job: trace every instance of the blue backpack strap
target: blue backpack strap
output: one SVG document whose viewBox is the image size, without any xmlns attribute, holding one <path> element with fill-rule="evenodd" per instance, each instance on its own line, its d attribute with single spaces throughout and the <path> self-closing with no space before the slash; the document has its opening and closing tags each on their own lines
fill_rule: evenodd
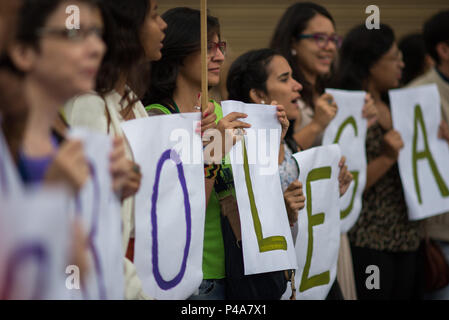
<svg viewBox="0 0 449 320">
<path fill-rule="evenodd" d="M 160 104 L 153 104 L 146 107 L 145 108 L 147 112 L 149 112 L 153 110 L 158 110 L 168 115 L 172 114 L 172 112 L 166 107 Z M 215 101 L 213 100 L 211 100 L 215 107 L 215 113 L 217 117 L 216 123 L 222 119 L 223 118 L 223 114 L 221 105 Z"/>
</svg>

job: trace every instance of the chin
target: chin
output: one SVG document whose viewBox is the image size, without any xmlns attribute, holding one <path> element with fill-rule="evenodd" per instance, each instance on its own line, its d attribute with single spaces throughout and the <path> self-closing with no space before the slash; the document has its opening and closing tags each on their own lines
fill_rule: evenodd
<svg viewBox="0 0 449 320">
<path fill-rule="evenodd" d="M 148 59 L 150 62 L 153 61 L 157 61 L 161 60 L 162 56 L 162 55 L 161 51 L 157 51 L 159 52 L 156 52 L 152 54 L 148 57 Z"/>
<path fill-rule="evenodd" d="M 217 80 L 217 77 L 213 77 L 209 76 L 208 80 L 208 84 L 210 87 L 214 87 L 219 85 L 220 81 L 219 77 Z"/>
<path fill-rule="evenodd" d="M 87 93 L 95 90 L 95 81 L 89 82 L 86 81 L 82 86 L 79 86 L 75 93 L 72 95 L 74 96 L 82 94 L 86 94 Z"/>
<path fill-rule="evenodd" d="M 328 74 L 331 72 L 331 66 L 324 65 L 320 65 L 317 69 L 318 70 L 318 74 L 321 76 Z"/>
</svg>

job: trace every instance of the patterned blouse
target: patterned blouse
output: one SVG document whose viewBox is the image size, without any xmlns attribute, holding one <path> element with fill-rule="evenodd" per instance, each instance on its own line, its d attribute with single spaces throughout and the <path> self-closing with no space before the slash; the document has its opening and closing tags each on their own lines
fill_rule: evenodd
<svg viewBox="0 0 449 320">
<path fill-rule="evenodd" d="M 281 182 L 282 189 L 283 193 L 290 185 L 292 183 L 298 179 L 299 173 L 298 166 L 295 159 L 293 158 L 293 154 L 292 150 L 291 150 L 284 141 L 284 147 L 285 153 L 284 160 L 280 166 L 279 165 L 279 170 Z"/>
<path fill-rule="evenodd" d="M 411 222 L 408 218 L 407 208 L 403 192 L 402 184 L 397 163 L 380 179 L 380 180 L 364 193 L 362 211 L 356 224 L 349 233 L 349 237 L 351 244 L 360 247 L 368 248 L 377 250 L 395 252 L 407 252 L 416 251 L 419 247 L 422 237 L 421 222 Z M 366 143 L 367 160 L 369 162 L 380 156 L 382 151 L 383 137 L 385 132 L 379 124 L 377 124 L 368 129 Z"/>
</svg>

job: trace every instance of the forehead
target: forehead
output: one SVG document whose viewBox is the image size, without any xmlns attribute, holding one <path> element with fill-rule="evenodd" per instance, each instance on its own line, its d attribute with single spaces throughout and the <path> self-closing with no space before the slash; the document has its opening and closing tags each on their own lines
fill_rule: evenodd
<svg viewBox="0 0 449 320">
<path fill-rule="evenodd" d="M 334 33 L 335 29 L 333 24 L 331 20 L 324 16 L 319 14 L 315 16 L 308 22 L 307 27 L 305 31 L 307 32 L 322 33 Z"/>
<path fill-rule="evenodd" d="M 218 42 L 220 40 L 218 35 L 215 31 L 214 33 L 210 35 L 209 41 L 216 42 Z"/>
<path fill-rule="evenodd" d="M 273 76 L 276 77 L 282 74 L 287 73 L 291 73 L 291 68 L 288 62 L 284 57 L 277 55 L 272 58 L 272 59 L 270 63 L 268 64 L 267 69 L 269 76 Z"/>
<path fill-rule="evenodd" d="M 379 58 L 379 61 L 384 60 L 381 58 L 394 58 L 398 56 L 399 53 L 400 55 L 400 51 L 396 43 L 393 43 L 393 44 L 389 50 L 383 54 L 383 56 Z"/>
</svg>

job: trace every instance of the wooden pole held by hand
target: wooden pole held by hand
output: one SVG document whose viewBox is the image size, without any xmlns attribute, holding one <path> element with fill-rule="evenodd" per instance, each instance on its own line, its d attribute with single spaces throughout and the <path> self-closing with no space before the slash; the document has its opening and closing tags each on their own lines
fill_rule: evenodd
<svg viewBox="0 0 449 320">
<path fill-rule="evenodd" d="M 208 44 L 208 39 L 207 34 L 208 36 L 207 23 L 207 0 L 201 0 L 201 50 L 202 72 L 202 90 L 201 101 L 202 113 L 207 109 L 208 101 L 208 52 L 207 48 Z"/>
</svg>

